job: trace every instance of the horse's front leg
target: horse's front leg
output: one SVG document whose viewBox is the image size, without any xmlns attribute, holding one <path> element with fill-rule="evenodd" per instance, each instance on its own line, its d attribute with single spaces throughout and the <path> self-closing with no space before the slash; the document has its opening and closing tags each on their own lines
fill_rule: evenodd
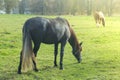
<svg viewBox="0 0 120 80">
<path fill-rule="evenodd" d="M 63 70 L 63 59 L 64 53 L 64 49 L 66 42 L 62 43 L 61 42 L 61 46 L 60 57 L 60 70 Z"/>
<path fill-rule="evenodd" d="M 57 65 L 57 60 L 58 48 L 58 43 L 54 45 L 54 67 L 58 66 Z"/>
</svg>

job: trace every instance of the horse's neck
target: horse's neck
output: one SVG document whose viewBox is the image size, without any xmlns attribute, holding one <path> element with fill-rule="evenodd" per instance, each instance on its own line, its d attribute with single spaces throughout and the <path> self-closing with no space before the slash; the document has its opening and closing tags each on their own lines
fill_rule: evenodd
<svg viewBox="0 0 120 80">
<path fill-rule="evenodd" d="M 72 47 L 73 51 L 77 50 L 79 45 L 77 38 L 73 30 L 71 29 L 70 28 L 71 34 L 71 38 L 70 36 L 69 42 Z"/>
</svg>

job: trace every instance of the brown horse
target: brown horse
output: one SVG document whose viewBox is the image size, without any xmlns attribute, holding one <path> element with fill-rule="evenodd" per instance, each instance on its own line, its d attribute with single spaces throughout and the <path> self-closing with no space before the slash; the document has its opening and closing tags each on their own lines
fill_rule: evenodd
<svg viewBox="0 0 120 80">
<path fill-rule="evenodd" d="M 36 59 L 35 59 L 37 55 L 38 49 L 39 51 L 40 45 L 41 43 L 50 44 L 54 44 L 54 66 L 57 66 L 57 60 L 56 62 L 57 58 L 58 50 L 58 45 L 61 44 L 60 53 L 60 69 L 63 69 L 63 60 L 64 52 L 64 48 L 67 42 L 69 42 L 69 44 L 70 44 L 72 48 L 72 52 L 76 59 L 77 59 L 78 63 L 80 63 L 82 59 L 81 60 L 82 43 L 79 44 L 79 43 L 75 34 L 73 30 L 70 26 L 67 20 L 59 17 L 54 19 L 51 19 L 39 17 L 33 17 L 35 18 L 28 19 L 25 23 L 23 27 L 23 44 L 22 49 L 20 55 L 20 61 L 18 69 L 18 73 L 21 74 L 21 70 L 22 68 L 26 68 L 26 66 L 29 67 L 31 62 L 33 63 L 34 70 L 37 71 L 38 71 L 36 64 Z M 33 50 L 32 48 L 32 41 L 34 45 Z M 45 54 L 44 56 L 46 56 Z"/>
<path fill-rule="evenodd" d="M 105 18 L 103 12 L 99 11 L 98 13 L 97 10 L 94 14 L 94 18 L 97 26 L 98 26 L 98 28 L 102 21 L 102 24 L 105 28 Z"/>
</svg>

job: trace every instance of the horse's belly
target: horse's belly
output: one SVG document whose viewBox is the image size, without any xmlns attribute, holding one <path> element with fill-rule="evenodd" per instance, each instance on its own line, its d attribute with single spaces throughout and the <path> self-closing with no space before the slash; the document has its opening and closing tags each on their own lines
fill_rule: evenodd
<svg viewBox="0 0 120 80">
<path fill-rule="evenodd" d="M 42 43 L 49 44 L 54 44 L 54 42 L 45 42 L 45 41 Z"/>
<path fill-rule="evenodd" d="M 53 44 L 58 42 L 56 41 L 46 41 L 48 40 L 44 41 L 46 40 L 42 41 L 43 43 L 48 44 Z"/>
<path fill-rule="evenodd" d="M 42 42 L 46 44 L 53 44 L 59 42 L 59 41 L 53 38 L 49 38 L 51 39 L 44 39 Z"/>
</svg>

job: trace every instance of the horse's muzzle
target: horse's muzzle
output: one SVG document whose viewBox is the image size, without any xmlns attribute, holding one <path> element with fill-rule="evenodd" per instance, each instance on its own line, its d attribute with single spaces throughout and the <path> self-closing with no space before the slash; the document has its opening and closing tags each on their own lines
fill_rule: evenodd
<svg viewBox="0 0 120 80">
<path fill-rule="evenodd" d="M 78 63 L 81 63 L 82 59 L 78 59 Z"/>
</svg>

